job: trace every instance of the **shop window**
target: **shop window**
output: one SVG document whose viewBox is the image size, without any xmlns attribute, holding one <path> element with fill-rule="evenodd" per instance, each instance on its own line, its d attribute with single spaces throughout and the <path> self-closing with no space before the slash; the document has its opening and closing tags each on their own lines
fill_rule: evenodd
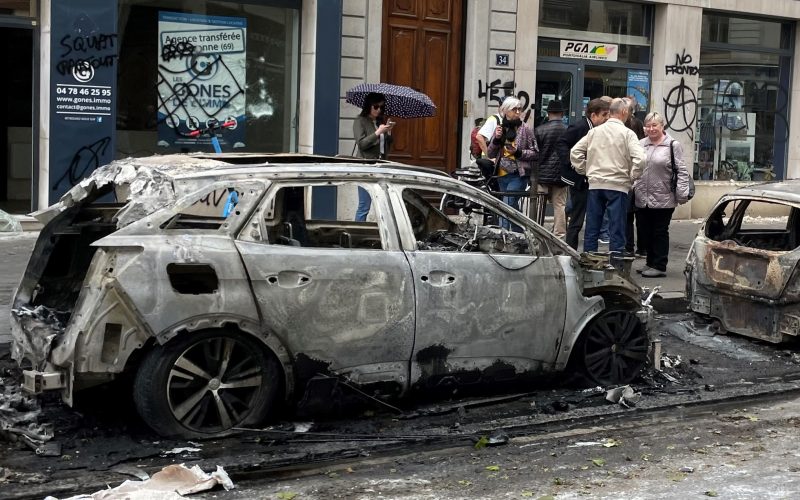
<svg viewBox="0 0 800 500">
<path fill-rule="evenodd" d="M 700 180 L 720 180 L 757 181 L 781 178 L 785 163 L 789 129 L 789 73 L 791 66 L 791 52 L 786 34 L 792 31 L 787 23 L 737 18 L 711 14 L 703 17 L 703 44 L 700 51 L 697 123 L 694 133 L 695 147 L 694 178 Z"/>
<path fill-rule="evenodd" d="M 649 23 L 651 7 L 644 4 L 611 0 L 541 0 L 539 14 L 539 26 L 545 28 L 551 28 L 589 32 L 599 34 L 627 35 L 641 37 L 649 37 L 650 30 Z"/>
<path fill-rule="evenodd" d="M 213 152 L 211 133 L 215 121 L 226 126 L 213 129 L 224 151 L 284 152 L 296 150 L 296 129 L 294 125 L 298 88 L 299 36 L 299 10 L 285 7 L 286 1 L 263 1 L 256 5 L 233 1 L 119 0 L 119 41 L 117 137 L 116 142 L 118 156 L 182 152 Z"/>
</svg>

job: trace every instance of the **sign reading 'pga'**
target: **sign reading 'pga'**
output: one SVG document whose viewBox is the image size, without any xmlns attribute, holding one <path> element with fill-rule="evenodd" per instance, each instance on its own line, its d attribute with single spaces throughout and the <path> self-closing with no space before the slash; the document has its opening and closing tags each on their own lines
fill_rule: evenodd
<svg viewBox="0 0 800 500">
<path fill-rule="evenodd" d="M 560 57 L 565 58 L 574 58 L 615 62 L 618 56 L 618 45 L 614 44 L 567 40 L 560 40 Z"/>
</svg>

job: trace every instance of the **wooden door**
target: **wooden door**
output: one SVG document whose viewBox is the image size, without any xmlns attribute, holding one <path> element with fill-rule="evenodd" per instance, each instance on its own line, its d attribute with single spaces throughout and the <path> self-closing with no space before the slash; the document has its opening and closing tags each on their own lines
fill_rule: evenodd
<svg viewBox="0 0 800 500">
<path fill-rule="evenodd" d="M 416 119 L 397 119 L 398 123 L 394 130 L 394 140 L 389 156 L 393 160 L 415 165 L 426 166 L 450 172 L 457 168 L 461 103 L 462 48 L 463 26 L 463 0 L 385 0 L 384 5 L 382 54 L 382 82 L 408 86 L 427 94 L 437 106 L 436 117 Z"/>
</svg>

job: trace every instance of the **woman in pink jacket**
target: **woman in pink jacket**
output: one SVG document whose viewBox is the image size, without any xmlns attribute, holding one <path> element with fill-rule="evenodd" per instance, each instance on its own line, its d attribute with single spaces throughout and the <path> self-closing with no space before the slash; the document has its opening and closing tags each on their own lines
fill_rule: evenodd
<svg viewBox="0 0 800 500">
<path fill-rule="evenodd" d="M 664 131 L 665 122 L 663 116 L 657 112 L 651 112 L 645 117 L 644 126 L 646 137 L 639 142 L 646 152 L 646 162 L 642 176 L 634 183 L 635 199 L 637 209 L 637 232 L 644 243 L 647 256 L 646 265 L 637 271 L 644 277 L 661 277 L 666 276 L 669 248 L 669 226 L 675 207 L 688 201 L 690 183 L 689 174 L 684 161 L 684 151 L 680 142 L 674 139 Z M 673 170 L 673 156 L 678 175 L 676 186 L 673 190 L 672 176 Z"/>
</svg>

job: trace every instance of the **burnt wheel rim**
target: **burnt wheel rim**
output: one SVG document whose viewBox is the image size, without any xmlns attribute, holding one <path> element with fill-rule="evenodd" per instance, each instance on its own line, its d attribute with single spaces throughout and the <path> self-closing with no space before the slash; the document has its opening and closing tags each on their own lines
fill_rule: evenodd
<svg viewBox="0 0 800 500">
<path fill-rule="evenodd" d="M 227 430 L 240 424 L 250 413 L 261 397 L 263 370 L 258 357 L 249 346 L 232 338 L 224 337 L 214 337 L 197 342 L 185 349 L 175 361 L 170 371 L 167 383 L 168 404 L 173 417 L 184 427 L 200 433 L 212 433 Z"/>
<path fill-rule="evenodd" d="M 595 382 L 602 384 L 616 384 L 630 382 L 640 371 L 646 362 L 648 349 L 648 339 L 643 325 L 633 313 L 622 311 L 615 311 L 604 314 L 596 319 L 586 336 L 583 349 L 584 363 L 587 373 Z"/>
</svg>

